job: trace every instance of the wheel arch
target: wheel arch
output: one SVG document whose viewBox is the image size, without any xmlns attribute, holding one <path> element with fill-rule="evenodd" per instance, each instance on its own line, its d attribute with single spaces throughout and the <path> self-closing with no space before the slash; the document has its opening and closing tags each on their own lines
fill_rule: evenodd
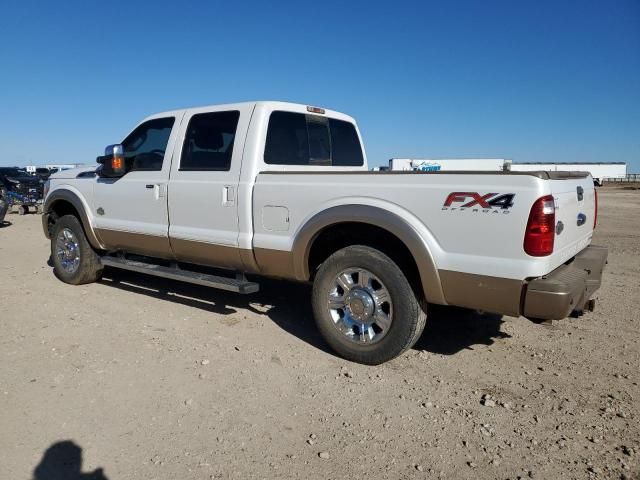
<svg viewBox="0 0 640 480">
<path fill-rule="evenodd" d="M 102 249 L 101 244 L 94 231 L 91 224 L 84 205 L 78 194 L 66 189 L 58 189 L 49 193 L 45 201 L 42 218 L 45 235 L 50 238 L 50 225 L 55 223 L 55 219 L 68 214 L 76 216 L 79 220 L 82 226 L 87 239 L 93 248 L 98 249 Z"/>
<path fill-rule="evenodd" d="M 328 232 L 342 232 L 346 229 L 364 230 L 354 238 L 361 240 L 366 239 L 366 233 L 380 232 L 385 237 L 377 241 L 360 241 L 356 243 L 373 246 L 383 245 L 382 251 L 395 261 L 404 254 L 400 250 L 404 248 L 409 253 L 418 275 L 424 297 L 431 303 L 446 304 L 435 262 L 430 250 L 418 232 L 404 219 L 395 213 L 376 206 L 357 204 L 351 204 L 331 207 L 320 212 L 310 218 L 298 232 L 293 243 L 293 266 L 296 278 L 303 280 L 311 280 L 318 258 L 314 253 L 318 247 L 318 243 L 327 238 Z M 348 246 L 339 243 L 337 245 Z"/>
</svg>

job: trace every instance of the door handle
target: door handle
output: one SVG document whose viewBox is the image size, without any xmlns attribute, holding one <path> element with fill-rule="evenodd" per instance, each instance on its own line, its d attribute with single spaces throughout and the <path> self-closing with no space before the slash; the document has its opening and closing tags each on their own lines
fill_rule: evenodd
<svg viewBox="0 0 640 480">
<path fill-rule="evenodd" d="M 234 187 L 232 186 L 223 186 L 222 195 L 222 205 L 225 206 L 232 206 L 234 205 L 235 197 Z"/>
<path fill-rule="evenodd" d="M 145 185 L 146 190 L 147 189 L 153 189 L 154 191 L 154 196 L 157 201 L 159 199 L 166 196 L 166 184 L 149 184 Z"/>
</svg>

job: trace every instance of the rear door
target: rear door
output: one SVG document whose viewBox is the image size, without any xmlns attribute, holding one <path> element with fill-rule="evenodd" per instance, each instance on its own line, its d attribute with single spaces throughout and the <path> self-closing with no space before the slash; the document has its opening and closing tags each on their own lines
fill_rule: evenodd
<svg viewBox="0 0 640 480">
<path fill-rule="evenodd" d="M 595 190 L 592 178 L 589 174 L 581 178 L 573 174 L 564 175 L 560 172 L 551 172 L 552 178 L 550 182 L 556 208 L 556 234 L 554 248 L 554 256 L 561 256 L 564 261 L 571 258 L 589 244 L 592 237 L 595 217 Z"/>
<path fill-rule="evenodd" d="M 94 186 L 94 209 L 96 233 L 107 249 L 122 250 L 162 258 L 172 258 L 172 252 L 168 238 L 167 183 L 169 175 L 172 158 L 180 124 L 184 111 L 179 111 L 145 120 L 132 131 L 123 142 L 125 157 L 132 165 L 131 170 L 122 177 L 113 179 L 97 177 Z"/>
<path fill-rule="evenodd" d="M 175 257 L 181 261 L 234 269 L 242 267 L 238 242 L 239 231 L 238 210 L 238 187 L 242 161 L 243 149 L 253 104 L 238 104 L 189 110 L 183 121 L 184 127 L 179 140 L 180 156 L 173 163 L 168 190 L 169 200 L 169 236 Z"/>
</svg>

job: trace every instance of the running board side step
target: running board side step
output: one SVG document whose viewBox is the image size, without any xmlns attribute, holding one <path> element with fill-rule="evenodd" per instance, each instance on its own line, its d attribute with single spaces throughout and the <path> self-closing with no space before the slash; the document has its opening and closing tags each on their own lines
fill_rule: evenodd
<svg viewBox="0 0 640 480">
<path fill-rule="evenodd" d="M 243 294 L 247 294 L 254 293 L 259 291 L 259 284 L 246 280 L 243 275 L 239 275 L 238 278 L 231 278 L 207 274 L 186 270 L 126 259 L 121 257 L 103 256 L 100 261 L 105 266 L 127 270 L 150 275 L 204 286 Z"/>
</svg>

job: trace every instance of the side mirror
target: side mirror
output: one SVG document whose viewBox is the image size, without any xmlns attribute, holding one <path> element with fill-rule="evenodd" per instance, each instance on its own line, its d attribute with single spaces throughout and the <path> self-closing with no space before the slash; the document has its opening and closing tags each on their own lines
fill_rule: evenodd
<svg viewBox="0 0 640 480">
<path fill-rule="evenodd" d="M 124 156 L 124 147 L 120 144 L 114 144 L 106 147 L 104 156 L 100 156 L 95 160 L 103 167 L 98 169 L 98 173 L 101 177 L 112 178 L 118 178 L 123 176 L 127 173 L 126 164 Z"/>
</svg>

